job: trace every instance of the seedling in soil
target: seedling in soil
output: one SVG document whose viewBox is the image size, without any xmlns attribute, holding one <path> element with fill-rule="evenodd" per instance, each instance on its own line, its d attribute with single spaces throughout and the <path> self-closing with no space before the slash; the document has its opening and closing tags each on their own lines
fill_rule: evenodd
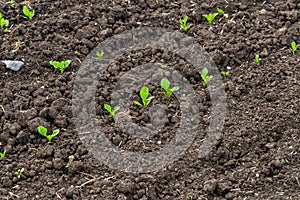
<svg viewBox="0 0 300 200">
<path fill-rule="evenodd" d="M 96 56 L 99 58 L 102 58 L 104 54 L 104 51 L 99 51 L 101 52 L 96 52 Z"/>
<path fill-rule="evenodd" d="M 212 23 L 217 15 L 219 14 L 217 13 L 209 13 L 211 14 L 203 15 L 206 19 L 209 24 L 213 24 Z"/>
<path fill-rule="evenodd" d="M 57 90 L 58 89 L 54 86 L 50 88 L 50 92 L 55 93 Z"/>
<path fill-rule="evenodd" d="M 180 26 L 183 31 L 187 32 L 190 27 L 190 25 L 187 25 L 188 16 L 183 17 L 185 18 L 179 20 Z"/>
<path fill-rule="evenodd" d="M 221 70 L 221 75 L 223 75 L 223 77 L 228 77 L 229 73 L 230 72 L 222 71 Z"/>
<path fill-rule="evenodd" d="M 219 21 L 223 21 L 221 20 L 226 19 L 228 18 L 228 14 L 225 13 L 224 10 L 223 10 L 219 8 L 217 8 L 217 12 L 222 15 L 222 18 L 219 19 Z"/>
<path fill-rule="evenodd" d="M 69 159 L 66 165 L 64 166 L 67 168 L 69 168 L 75 158 L 72 154 L 70 157 L 69 155 Z"/>
<path fill-rule="evenodd" d="M 15 173 L 18 179 L 19 178 L 20 178 L 22 173 L 26 170 L 23 168 L 19 169 L 18 169 L 17 173 L 16 171 Z"/>
<path fill-rule="evenodd" d="M 50 144 L 54 136 L 58 135 L 60 131 L 58 130 L 60 129 L 56 129 L 52 131 L 54 132 L 50 135 L 47 135 L 48 129 L 43 126 L 39 126 L 38 129 L 39 134 L 47 138 L 48 142 L 48 144 Z"/>
<path fill-rule="evenodd" d="M 139 101 L 134 101 L 135 104 L 141 107 L 144 107 L 142 106 L 146 107 L 150 104 L 151 100 L 155 97 L 152 96 L 148 97 L 149 95 L 149 91 L 148 87 L 144 86 L 141 89 L 139 95 L 140 93 L 140 98 L 142 99 L 142 103 L 138 102 Z"/>
<path fill-rule="evenodd" d="M 255 63 L 258 64 L 261 59 L 259 55 L 257 53 L 255 56 Z"/>
<path fill-rule="evenodd" d="M 166 69 L 167 67 L 167 65 L 162 64 L 161 67 L 162 69 Z"/>
<path fill-rule="evenodd" d="M 38 75 L 35 79 L 35 82 L 38 83 L 40 82 L 39 76 Z"/>
<path fill-rule="evenodd" d="M 7 33 L 11 32 L 11 30 L 7 28 L 5 28 L 4 32 Z"/>
<path fill-rule="evenodd" d="M 6 150 L 4 148 L 4 150 L 1 154 L 0 152 L 0 157 L 3 159 L 4 158 L 6 154 Z"/>
<path fill-rule="evenodd" d="M 210 80 L 211 80 L 213 76 L 208 76 L 208 70 L 205 66 L 205 68 L 203 68 L 201 73 L 201 77 L 203 81 L 203 86 L 206 86 Z"/>
<path fill-rule="evenodd" d="M 60 61 L 62 62 L 56 61 L 51 61 L 49 62 L 51 66 L 52 65 L 54 68 L 58 69 L 62 74 L 64 72 L 66 68 L 70 65 L 71 61 L 72 60 L 68 60 L 64 61 Z"/>
<path fill-rule="evenodd" d="M 136 58 L 132 57 L 131 60 L 133 62 L 137 61 L 136 60 Z"/>
<path fill-rule="evenodd" d="M 24 6 L 23 9 L 23 13 L 30 21 L 32 19 L 35 13 L 35 10 L 30 11 L 27 6 Z"/>
<path fill-rule="evenodd" d="M 5 19 L 1 13 L 0 14 L 0 28 L 8 27 L 9 25 L 9 20 Z"/>
<path fill-rule="evenodd" d="M 296 42 L 293 41 L 291 44 L 291 50 L 293 54 L 297 51 L 297 46 Z"/>
<path fill-rule="evenodd" d="M 170 83 L 168 79 L 164 78 L 162 79 L 160 84 L 163 89 L 164 89 L 168 99 L 170 101 L 172 93 L 179 90 L 179 86 L 176 86 L 172 88 L 170 88 Z"/>
<path fill-rule="evenodd" d="M 114 118 L 115 117 L 115 113 L 121 108 L 119 106 L 115 106 L 112 110 L 112 107 L 108 104 L 104 104 L 105 111 L 106 110 L 109 112 L 111 117 Z"/>
<path fill-rule="evenodd" d="M 10 6 L 14 6 L 15 5 L 15 1 L 13 0 L 11 0 L 5 3 Z"/>
</svg>

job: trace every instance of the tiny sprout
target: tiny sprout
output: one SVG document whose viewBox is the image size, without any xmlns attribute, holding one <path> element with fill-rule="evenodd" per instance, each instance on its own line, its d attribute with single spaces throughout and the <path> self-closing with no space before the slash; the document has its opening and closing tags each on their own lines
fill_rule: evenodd
<svg viewBox="0 0 300 200">
<path fill-rule="evenodd" d="M 261 59 L 259 55 L 257 53 L 255 56 L 255 63 L 258 64 Z"/>
<path fill-rule="evenodd" d="M 5 19 L 0 12 L 0 28 L 8 27 L 9 25 L 9 20 Z"/>
<path fill-rule="evenodd" d="M 112 110 L 112 107 L 108 104 L 104 104 L 105 111 L 106 110 L 109 112 L 111 117 L 114 118 L 115 117 L 115 113 L 121 108 L 119 106 L 115 106 Z"/>
<path fill-rule="evenodd" d="M 54 132 L 50 135 L 47 135 L 48 129 L 43 126 L 39 126 L 38 129 L 39 134 L 47 138 L 48 142 L 48 144 L 50 144 L 54 136 L 58 135 L 60 131 L 58 130 L 60 129 L 56 129 L 52 131 Z"/>
<path fill-rule="evenodd" d="M 167 67 L 167 65 L 162 64 L 161 67 L 162 69 L 166 69 Z"/>
<path fill-rule="evenodd" d="M 221 70 L 221 75 L 223 75 L 223 77 L 228 77 L 229 73 L 230 72 L 222 71 Z"/>
<path fill-rule="evenodd" d="M 74 155 L 71 155 L 68 157 L 69 159 L 66 165 L 65 164 L 65 168 L 69 168 L 75 158 Z"/>
<path fill-rule="evenodd" d="M 14 0 L 10 0 L 10 1 L 6 3 L 6 4 L 10 6 L 14 6 L 15 5 L 15 1 Z"/>
<path fill-rule="evenodd" d="M 186 32 L 187 32 L 190 27 L 190 25 L 187 25 L 188 16 L 185 16 L 184 19 L 180 19 L 179 21 L 181 29 Z"/>
<path fill-rule="evenodd" d="M 297 51 L 297 45 L 295 41 L 294 40 L 291 44 L 291 50 L 293 54 Z"/>
<path fill-rule="evenodd" d="M 104 54 L 104 51 L 99 51 L 101 52 L 96 52 L 96 56 L 99 58 L 102 58 Z"/>
<path fill-rule="evenodd" d="M 176 86 L 172 88 L 170 88 L 170 83 L 168 79 L 164 78 L 162 79 L 160 84 L 163 89 L 165 90 L 168 100 L 172 99 L 171 98 L 172 93 L 179 90 L 179 86 Z"/>
<path fill-rule="evenodd" d="M 62 74 L 64 72 L 66 68 L 70 65 L 71 61 L 72 60 L 68 60 L 64 61 L 60 61 L 62 62 L 56 61 L 51 61 L 49 62 L 51 66 L 52 65 L 54 68 L 58 69 Z"/>
<path fill-rule="evenodd" d="M 227 19 L 228 18 L 228 14 L 225 13 L 224 10 L 223 10 L 219 8 L 217 8 L 217 12 L 223 16 L 223 17 L 218 20 L 221 21 L 224 19 Z"/>
<path fill-rule="evenodd" d="M 35 13 L 35 10 L 30 11 L 28 8 L 29 7 L 24 6 L 23 9 L 23 13 L 30 21 L 32 19 Z"/>
<path fill-rule="evenodd" d="M 137 61 L 136 60 L 136 58 L 132 57 L 131 60 L 133 62 Z"/>
<path fill-rule="evenodd" d="M 141 100 L 142 98 L 142 103 L 138 102 L 139 101 L 134 101 L 135 104 L 141 107 L 144 107 L 142 106 L 146 107 L 150 104 L 151 100 L 155 97 L 152 96 L 148 97 L 149 95 L 149 91 L 148 87 L 144 86 L 140 89 L 140 93 L 139 93 Z"/>
<path fill-rule="evenodd" d="M 17 173 L 16 171 L 15 173 L 18 179 L 19 178 L 20 178 L 22 173 L 26 170 L 23 168 L 19 169 L 18 169 Z"/>
<path fill-rule="evenodd" d="M 0 157 L 3 159 L 4 158 L 6 154 L 6 150 L 4 148 L 4 150 L 1 154 L 0 152 Z"/>
<path fill-rule="evenodd" d="M 38 75 L 35 79 L 35 82 L 38 83 L 40 82 L 39 76 Z"/>
<path fill-rule="evenodd" d="M 203 15 L 206 19 L 209 24 L 212 24 L 213 21 L 218 14 L 219 13 L 209 13 L 211 14 Z"/>
<path fill-rule="evenodd" d="M 208 76 L 208 70 L 205 66 L 205 68 L 203 68 L 201 73 L 201 77 L 203 81 L 203 86 L 206 86 L 210 80 L 211 80 L 213 76 Z"/>
</svg>

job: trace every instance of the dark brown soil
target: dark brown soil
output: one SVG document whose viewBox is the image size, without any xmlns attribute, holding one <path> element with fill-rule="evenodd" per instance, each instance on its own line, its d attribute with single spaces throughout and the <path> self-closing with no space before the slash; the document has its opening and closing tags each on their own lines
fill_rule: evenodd
<svg viewBox="0 0 300 200">
<path fill-rule="evenodd" d="M 295 41 L 300 44 L 300 4 L 299 0 L 253 1 L 190 1 L 184 0 L 180 1 L 120 1 L 72 0 L 68 1 L 34 0 L 26 3 L 37 12 L 31 21 L 24 18 L 22 12 L 22 2 L 17 0 L 14 6 L 1 6 L 0 11 L 4 17 L 10 21 L 11 33 L 5 33 L 0 28 L 0 60 L 24 60 L 25 66 L 17 72 L 6 69 L 4 64 L 0 63 L 0 152 L 6 150 L 6 156 L 0 160 L 0 199 L 104 199 L 131 200 L 162 199 L 166 200 L 211 199 L 300 199 L 300 116 L 300 67 L 299 50 L 293 54 L 290 49 L 291 42 Z M 167 122 L 160 134 L 155 135 L 150 139 L 138 139 L 130 137 L 121 131 L 103 108 L 104 101 L 109 103 L 111 90 L 121 74 L 141 64 L 159 62 L 171 67 L 179 67 L 197 93 L 200 113 L 200 125 L 195 142 L 186 152 L 185 156 L 163 169 L 152 173 L 134 174 L 114 170 L 95 159 L 80 139 L 76 131 L 72 111 L 72 91 L 77 71 L 88 54 L 100 43 L 111 36 L 136 27 L 160 27 L 180 31 L 178 20 L 186 15 L 190 16 L 188 22 L 192 25 L 186 34 L 194 38 L 210 55 L 220 71 L 229 71 L 229 76 L 223 79 L 227 94 L 228 111 L 222 137 L 214 149 L 205 158 L 199 159 L 197 152 L 209 123 L 210 99 L 207 90 L 203 87 L 199 73 L 194 72 L 190 64 L 173 53 L 152 49 L 145 49 L 140 52 L 129 52 L 110 65 L 113 76 L 103 76 L 98 85 L 96 108 L 98 119 L 104 128 L 106 136 L 115 144 L 126 150 L 144 153 L 159 149 L 170 141 L 174 135 L 180 115 L 180 109 L 174 96 L 170 102 L 160 93 L 159 85 L 149 85 L 151 95 L 158 97 L 152 103 L 162 102 L 167 109 Z M 136 123 L 143 125 L 149 121 L 149 108 L 141 109 L 132 103 L 129 114 Z M 229 18 L 209 25 L 202 15 L 215 12 L 217 7 L 221 8 L 229 14 Z M 50 144 L 36 132 L 39 125 L 43 125 L 50 130 L 58 128 L 61 132 Z M 73 60 L 70 66 L 62 75 L 48 64 L 50 60 L 68 60 Z M 25 171 L 18 179 L 14 172 L 23 167 Z M 132 100 L 139 100 L 138 87 L 132 95 Z M 255 54 L 259 54 L 262 59 L 257 65 L 254 61 Z M 67 169 L 66 165 L 73 156 L 71 164 Z M 22 42 L 20 46 L 15 46 L 18 39 Z M 39 76 L 39 82 L 34 81 Z"/>
</svg>

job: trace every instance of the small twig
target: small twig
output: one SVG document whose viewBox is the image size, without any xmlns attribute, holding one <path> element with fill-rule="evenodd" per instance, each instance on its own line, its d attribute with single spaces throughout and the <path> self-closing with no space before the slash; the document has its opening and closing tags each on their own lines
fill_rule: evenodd
<svg viewBox="0 0 300 200">
<path fill-rule="evenodd" d="M 300 187 L 300 183 L 297 177 L 295 177 L 295 178 L 297 182 L 299 187 Z"/>
<path fill-rule="evenodd" d="M 21 197 L 17 195 L 12 193 L 13 192 L 9 192 L 10 195 L 15 197 L 19 198 Z"/>
<path fill-rule="evenodd" d="M 1 104 L 0 106 L 4 113 L 5 113 L 5 110 L 3 106 Z"/>
<path fill-rule="evenodd" d="M 58 192 L 59 192 L 65 189 L 66 188 L 62 188 L 56 192 L 56 195 L 58 199 L 62 199 Z"/>
<path fill-rule="evenodd" d="M 94 178 L 89 180 L 82 184 L 78 186 L 75 186 L 76 188 L 80 188 L 86 185 L 87 184 L 88 184 L 95 181 L 99 179 L 99 176 L 97 179 L 96 177 Z"/>
<path fill-rule="evenodd" d="M 89 180 L 78 186 L 74 186 L 77 188 L 80 188 L 86 185 L 87 184 L 88 184 L 95 181 L 99 179 L 101 177 L 96 177 L 92 175 L 82 172 L 77 172 L 79 173 L 90 177 L 93 178 Z"/>
</svg>

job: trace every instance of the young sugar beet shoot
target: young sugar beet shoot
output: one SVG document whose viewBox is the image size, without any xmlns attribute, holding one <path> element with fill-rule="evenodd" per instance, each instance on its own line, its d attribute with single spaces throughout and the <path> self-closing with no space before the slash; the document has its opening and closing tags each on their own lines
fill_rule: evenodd
<svg viewBox="0 0 300 200">
<path fill-rule="evenodd" d="M 179 90 L 179 86 L 176 86 L 172 88 L 170 88 L 170 83 L 168 79 L 164 78 L 161 81 L 160 86 L 161 84 L 162 89 L 164 89 L 166 95 L 169 101 L 171 100 L 171 95 L 174 94 L 172 93 L 177 91 Z"/>
<path fill-rule="evenodd" d="M 46 128 L 43 126 L 39 126 L 38 129 L 39 134 L 47 138 L 48 142 L 48 144 L 50 144 L 53 138 L 54 137 L 59 134 L 60 130 L 59 132 L 59 129 L 57 129 L 53 130 L 52 134 L 50 135 L 47 134 L 48 131 L 47 128 Z"/>
<path fill-rule="evenodd" d="M 141 107 L 145 107 L 145 108 L 149 105 L 151 101 L 154 97 L 155 96 L 150 96 L 149 98 L 149 91 L 148 87 L 144 86 L 141 89 L 139 94 L 141 99 L 142 99 L 142 103 L 138 102 L 139 101 L 134 101 L 135 104 Z"/>
<path fill-rule="evenodd" d="M 113 109 L 109 104 L 104 104 L 105 111 L 106 109 L 110 114 L 111 117 L 114 118 L 116 113 L 120 108 L 119 106 L 115 106 Z"/>
<path fill-rule="evenodd" d="M 57 69 L 62 73 L 64 72 L 66 68 L 70 65 L 71 61 L 72 60 L 67 60 L 65 61 L 60 61 L 62 62 L 56 61 L 50 61 L 49 64 L 51 65 L 56 69 Z"/>
<path fill-rule="evenodd" d="M 203 86 L 206 86 L 208 83 L 213 77 L 214 76 L 208 76 L 208 70 L 205 66 L 205 69 L 204 67 L 201 73 L 201 77 L 203 81 Z"/>
</svg>

